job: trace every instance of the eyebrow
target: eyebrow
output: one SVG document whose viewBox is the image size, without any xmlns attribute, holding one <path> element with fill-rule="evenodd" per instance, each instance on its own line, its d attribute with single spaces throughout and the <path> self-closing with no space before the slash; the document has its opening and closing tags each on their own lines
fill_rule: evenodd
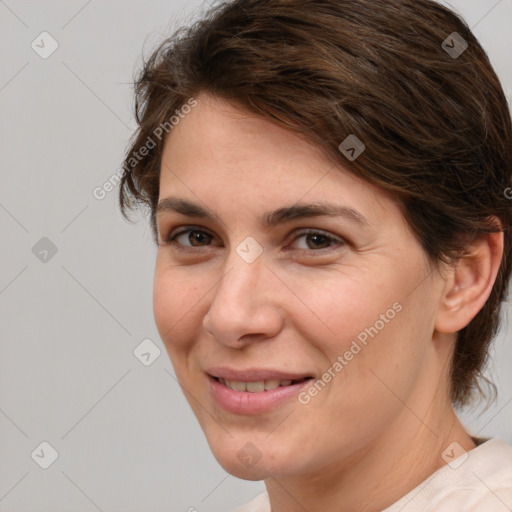
<svg viewBox="0 0 512 512">
<path fill-rule="evenodd" d="M 300 203 L 289 206 L 282 207 L 275 210 L 264 213 L 260 220 L 260 224 L 264 227 L 274 227 L 281 224 L 295 220 L 300 219 L 323 216 L 338 217 L 343 217 L 361 227 L 369 227 L 370 223 L 361 213 L 351 207 L 323 202 L 316 202 L 312 203 Z M 221 219 L 211 209 L 199 205 L 186 199 L 174 197 L 167 197 L 159 201 L 156 208 L 155 215 L 162 212 L 171 211 L 181 214 L 185 216 L 194 217 L 217 221 L 222 224 Z"/>
</svg>

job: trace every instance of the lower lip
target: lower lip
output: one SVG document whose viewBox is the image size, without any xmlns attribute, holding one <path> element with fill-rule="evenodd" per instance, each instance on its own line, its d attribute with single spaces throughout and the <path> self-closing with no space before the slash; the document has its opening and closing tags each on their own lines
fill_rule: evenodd
<svg viewBox="0 0 512 512">
<path fill-rule="evenodd" d="M 271 410 L 286 401 L 294 397 L 305 387 L 309 385 L 312 379 L 309 379 L 299 383 L 286 386 L 281 386 L 273 390 L 260 392 L 242 392 L 233 390 L 222 384 L 211 376 L 208 376 L 210 391 L 215 401 L 224 409 L 229 412 L 236 414 L 242 414 L 251 415 L 260 414 Z"/>
</svg>

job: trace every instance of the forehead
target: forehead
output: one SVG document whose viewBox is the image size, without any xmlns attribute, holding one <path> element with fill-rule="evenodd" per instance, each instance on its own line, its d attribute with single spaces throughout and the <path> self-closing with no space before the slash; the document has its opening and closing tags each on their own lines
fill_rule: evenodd
<svg viewBox="0 0 512 512">
<path fill-rule="evenodd" d="M 198 104 L 175 126 L 168 136 L 163 150 L 160 181 L 160 201 L 168 196 L 188 198 L 194 202 L 204 202 L 215 211 L 222 210 L 246 211 L 252 208 L 261 212 L 298 202 L 329 202 L 356 209 L 369 220 L 381 217 L 384 210 L 395 209 L 394 214 L 399 213 L 390 194 L 355 176 L 317 146 L 269 120 L 238 108 L 227 101 L 205 94 L 197 96 Z"/>
</svg>

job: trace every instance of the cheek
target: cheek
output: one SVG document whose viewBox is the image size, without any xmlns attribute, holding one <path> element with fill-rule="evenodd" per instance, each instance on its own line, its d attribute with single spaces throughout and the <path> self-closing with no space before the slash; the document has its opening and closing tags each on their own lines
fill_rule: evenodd
<svg viewBox="0 0 512 512">
<path fill-rule="evenodd" d="M 161 338 L 168 349 L 178 348 L 187 344 L 187 340 L 191 338 L 190 330 L 197 327 L 197 316 L 201 300 L 205 293 L 203 289 L 195 285 L 190 276 L 178 271 L 174 268 L 162 269 L 157 265 L 154 276 L 153 291 L 153 310 L 155 322 Z"/>
<path fill-rule="evenodd" d="M 307 310 L 301 305 L 295 316 L 303 336 L 315 352 L 322 354 L 321 367 L 317 368 L 331 390 L 324 394 L 324 399 L 348 401 L 353 406 L 350 396 L 358 396 L 361 402 L 368 400 L 378 401 L 389 392 L 379 378 L 393 389 L 408 389 L 423 365 L 424 353 L 431 335 L 429 328 L 432 319 L 428 305 L 421 297 L 422 291 L 411 294 L 409 280 L 402 278 L 375 276 L 371 279 L 345 278 L 317 284 L 314 288 L 298 290 L 298 296 L 306 298 Z"/>
<path fill-rule="evenodd" d="M 406 401 L 416 387 L 419 378 L 424 372 L 430 338 L 429 324 L 430 320 L 428 311 L 420 308 L 418 303 L 410 297 L 402 298 L 391 303 L 386 299 L 381 303 L 381 307 L 369 306 L 366 311 L 359 309 L 354 311 L 354 323 L 358 323 L 358 328 L 347 329 L 346 334 L 340 335 L 337 345 L 332 344 L 329 348 L 329 358 L 331 362 L 338 360 L 336 377 L 332 379 L 332 390 L 326 400 L 332 401 L 332 410 L 341 409 L 354 425 L 362 430 L 370 428 L 363 420 L 367 411 L 372 411 L 381 417 L 375 424 L 386 421 L 402 409 L 402 400 Z M 401 295 L 397 291 L 396 298 Z"/>
<path fill-rule="evenodd" d="M 294 317 L 300 324 L 305 337 L 324 352 L 332 360 L 351 348 L 353 340 L 359 340 L 362 345 L 366 340 L 371 339 L 368 331 L 375 331 L 372 327 L 378 321 L 379 332 L 387 329 L 388 323 L 384 324 L 380 317 L 381 313 L 389 323 L 393 322 L 399 314 L 393 307 L 393 303 L 397 301 L 397 294 L 389 291 L 390 287 L 377 277 L 371 279 L 366 276 L 364 280 L 346 273 L 338 276 L 328 276 L 324 279 L 316 280 L 315 286 L 311 286 L 311 281 L 304 281 L 300 287 L 294 287 L 295 294 L 303 301 L 297 301 Z"/>
</svg>

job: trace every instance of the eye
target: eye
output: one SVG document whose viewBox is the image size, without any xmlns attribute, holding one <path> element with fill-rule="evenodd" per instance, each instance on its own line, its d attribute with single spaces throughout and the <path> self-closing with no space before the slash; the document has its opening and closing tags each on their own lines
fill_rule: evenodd
<svg viewBox="0 0 512 512">
<path fill-rule="evenodd" d="M 172 233 L 164 240 L 165 244 L 175 244 L 190 248 L 207 246 L 209 242 L 213 239 L 213 235 L 197 227 L 189 227 L 176 233 Z"/>
<path fill-rule="evenodd" d="M 307 252 L 311 253 L 312 251 L 317 252 L 323 249 L 328 249 L 334 245 L 345 246 L 345 241 L 340 238 L 333 236 L 321 231 L 309 229 L 310 230 L 305 230 L 299 231 L 294 239 L 295 242 L 303 238 L 305 242 L 305 247 L 299 247 L 300 252 Z"/>
<path fill-rule="evenodd" d="M 193 250 L 197 248 L 209 246 L 215 236 L 197 226 L 190 226 L 177 232 L 172 232 L 169 236 L 164 239 L 164 245 L 168 245 L 172 244 L 176 246 L 180 249 L 188 250 L 189 249 Z M 325 249 L 329 249 L 334 246 L 343 246 L 347 243 L 342 239 L 318 230 L 308 229 L 304 229 L 296 232 L 292 242 L 296 243 L 299 240 L 303 239 L 306 246 L 296 248 L 299 252 L 310 254 L 314 252 L 319 252 Z"/>
</svg>

